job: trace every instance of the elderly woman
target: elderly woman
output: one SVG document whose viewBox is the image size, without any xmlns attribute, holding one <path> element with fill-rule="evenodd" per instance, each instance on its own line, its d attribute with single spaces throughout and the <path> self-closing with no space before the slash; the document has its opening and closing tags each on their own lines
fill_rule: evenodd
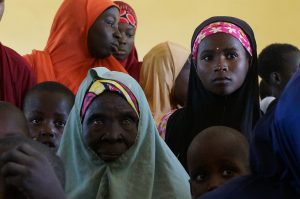
<svg viewBox="0 0 300 199">
<path fill-rule="evenodd" d="M 36 74 L 38 82 L 47 81 L 56 81 L 65 85 L 76 94 L 78 88 L 90 68 L 101 65 L 114 70 L 127 72 L 112 55 L 112 51 L 117 51 L 119 45 L 118 41 L 120 34 L 118 29 L 119 15 L 119 9 L 111 0 L 64 0 L 54 19 L 46 47 L 43 51 L 33 50 L 32 54 L 25 56 L 27 60 Z"/>
<path fill-rule="evenodd" d="M 64 162 L 66 169 L 66 191 L 68 198 L 79 199 L 111 198 L 115 199 L 128 198 L 132 199 L 136 198 L 151 199 L 161 198 L 162 199 L 176 198 L 181 199 L 190 198 L 188 176 L 183 168 L 164 142 L 159 136 L 146 99 L 141 88 L 135 80 L 128 75 L 118 72 L 114 72 L 104 68 L 96 68 L 90 70 L 88 76 L 82 84 L 76 97 L 75 104 L 70 114 L 64 133 L 58 153 Z"/>
</svg>

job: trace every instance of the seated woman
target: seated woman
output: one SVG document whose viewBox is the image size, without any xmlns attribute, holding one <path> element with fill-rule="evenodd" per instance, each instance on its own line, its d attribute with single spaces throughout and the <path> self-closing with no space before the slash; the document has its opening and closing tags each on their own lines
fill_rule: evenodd
<svg viewBox="0 0 300 199">
<path fill-rule="evenodd" d="M 64 162 L 66 169 L 66 191 L 68 198 L 79 199 L 111 198 L 115 199 L 132 198 L 155 199 L 159 198 L 163 199 L 176 198 L 181 199 L 190 198 L 188 176 L 187 174 L 176 158 L 159 136 L 146 99 L 141 88 L 135 80 L 128 75 L 122 73 L 110 71 L 105 68 L 96 68 L 90 70 L 87 77 L 81 86 L 76 97 L 74 105 L 67 122 L 58 153 Z"/>
<path fill-rule="evenodd" d="M 187 49 L 175 43 L 167 41 L 159 44 L 152 48 L 144 57 L 140 75 L 140 84 L 144 91 L 151 109 L 152 113 L 157 125 L 159 124 L 163 116 L 172 110 L 178 108 L 178 105 L 183 106 L 185 96 L 182 96 L 180 102 L 174 101 L 171 94 L 176 80 L 182 69 L 190 54 Z M 186 80 L 188 77 L 185 72 L 184 74 Z M 187 85 L 182 82 L 181 85 L 183 85 L 187 87 Z M 187 65 L 187 69 L 189 70 L 189 65 Z"/>
<path fill-rule="evenodd" d="M 26 62 L 18 53 L 0 43 L 0 100 L 8 102 L 13 104 L 21 108 L 26 93 L 30 88 L 36 84 L 36 78 L 32 71 L 31 72 L 30 67 Z M 0 21 L 4 11 L 4 0 L 0 0 Z"/>
<path fill-rule="evenodd" d="M 213 199 L 217 198 L 226 199 L 263 199 L 267 198 L 278 199 L 285 199 L 300 198 L 300 169 L 299 165 L 300 161 L 300 127 L 299 123 L 300 113 L 300 106 L 299 102 L 300 98 L 299 86 L 300 82 L 300 72 L 298 70 L 286 86 L 276 104 L 260 119 L 255 128 L 251 142 L 250 149 L 251 149 L 250 162 L 253 174 L 246 177 L 241 177 L 236 179 L 208 194 L 202 197 L 205 199 Z"/>
<path fill-rule="evenodd" d="M 136 79 L 136 81 L 139 81 L 140 72 L 141 66 L 141 62 L 139 62 L 138 57 L 137 51 L 134 44 L 135 36 L 137 25 L 137 18 L 135 13 L 132 7 L 128 4 L 124 2 L 120 1 L 114 1 L 115 4 L 119 6 L 120 10 L 120 19 L 118 27 L 121 35 L 119 39 L 119 46 L 118 51 L 113 52 L 114 57 L 118 60 L 132 77 Z"/>
<path fill-rule="evenodd" d="M 260 115 L 258 91 L 257 56 L 255 37 L 251 28 L 247 23 L 239 19 L 231 17 L 213 17 L 206 20 L 197 27 L 193 35 L 191 46 L 192 55 L 188 90 L 187 103 L 185 107 L 174 112 L 168 120 L 166 134 L 166 142 L 174 153 L 186 168 L 186 155 L 188 146 L 196 134 L 206 128 L 212 126 L 221 125 L 230 127 L 241 132 L 248 138 L 254 126 Z"/>
<path fill-rule="evenodd" d="M 33 50 L 32 54 L 24 56 L 30 64 L 37 77 L 38 82 L 46 81 L 56 81 L 63 84 L 76 94 L 78 88 L 90 68 L 101 65 L 114 70 L 127 72 L 112 55 L 112 51 L 117 51 L 119 45 L 117 40 L 121 37 L 118 29 L 119 15 L 119 11 L 115 4 L 110 0 L 64 0 L 54 19 L 46 47 L 43 51 Z"/>
</svg>

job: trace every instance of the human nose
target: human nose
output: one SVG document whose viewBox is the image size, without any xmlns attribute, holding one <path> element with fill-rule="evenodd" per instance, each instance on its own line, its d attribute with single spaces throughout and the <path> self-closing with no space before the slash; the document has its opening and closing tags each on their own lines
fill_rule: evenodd
<svg viewBox="0 0 300 199">
<path fill-rule="evenodd" d="M 215 175 L 211 176 L 211 177 L 208 183 L 207 191 L 211 191 L 217 188 L 223 184 L 224 182 L 224 181 L 220 176 Z"/>
<path fill-rule="evenodd" d="M 214 71 L 217 72 L 224 72 L 228 71 L 228 66 L 226 62 L 223 58 L 219 58 L 221 59 L 218 59 L 216 64 L 215 65 Z"/>
<path fill-rule="evenodd" d="M 116 26 L 114 30 L 113 36 L 117 39 L 118 39 L 118 42 L 120 40 L 121 36 L 121 34 L 118 28 L 118 26 Z"/>
<path fill-rule="evenodd" d="M 39 136 L 43 137 L 47 137 L 54 138 L 56 136 L 56 132 L 57 133 L 55 128 L 54 125 L 51 124 L 51 122 L 45 122 L 42 127 L 41 132 L 40 130 L 40 134 Z"/>
<path fill-rule="evenodd" d="M 119 43 L 125 45 L 127 42 L 126 35 L 125 34 L 127 33 L 120 33 L 121 38 L 120 36 L 119 41 Z"/>
<path fill-rule="evenodd" d="M 102 140 L 111 141 L 113 142 L 118 141 L 122 139 L 122 130 L 120 126 L 117 122 L 115 122 L 109 126 L 106 130 L 106 132 L 102 138 Z"/>
</svg>

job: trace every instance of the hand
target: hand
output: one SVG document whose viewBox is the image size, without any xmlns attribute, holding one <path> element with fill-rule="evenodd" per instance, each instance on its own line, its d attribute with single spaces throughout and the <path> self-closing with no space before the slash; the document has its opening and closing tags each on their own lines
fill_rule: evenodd
<svg viewBox="0 0 300 199">
<path fill-rule="evenodd" d="M 45 199 L 52 198 L 61 199 L 65 199 L 64 191 L 55 173 L 53 168 L 48 160 L 45 156 L 34 149 L 34 148 L 27 144 L 23 144 L 5 152 L 1 156 L 1 160 L 3 163 L 1 170 L 1 174 L 4 178 L 6 184 L 11 185 L 16 187 L 26 196 L 31 199 L 38 199 L 42 198 Z"/>
</svg>

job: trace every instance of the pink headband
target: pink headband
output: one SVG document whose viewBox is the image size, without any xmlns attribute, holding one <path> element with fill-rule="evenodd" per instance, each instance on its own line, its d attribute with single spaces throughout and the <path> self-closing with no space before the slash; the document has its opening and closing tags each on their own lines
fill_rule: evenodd
<svg viewBox="0 0 300 199">
<path fill-rule="evenodd" d="M 216 22 L 210 24 L 206 26 L 200 31 L 195 40 L 193 45 L 192 52 L 193 59 L 196 60 L 197 58 L 198 49 L 201 41 L 206 37 L 213 34 L 220 33 L 226 33 L 231 35 L 240 41 L 241 43 L 244 47 L 249 53 L 252 57 L 252 49 L 249 41 L 246 35 L 241 28 L 240 28 L 234 24 L 226 22 Z"/>
</svg>

